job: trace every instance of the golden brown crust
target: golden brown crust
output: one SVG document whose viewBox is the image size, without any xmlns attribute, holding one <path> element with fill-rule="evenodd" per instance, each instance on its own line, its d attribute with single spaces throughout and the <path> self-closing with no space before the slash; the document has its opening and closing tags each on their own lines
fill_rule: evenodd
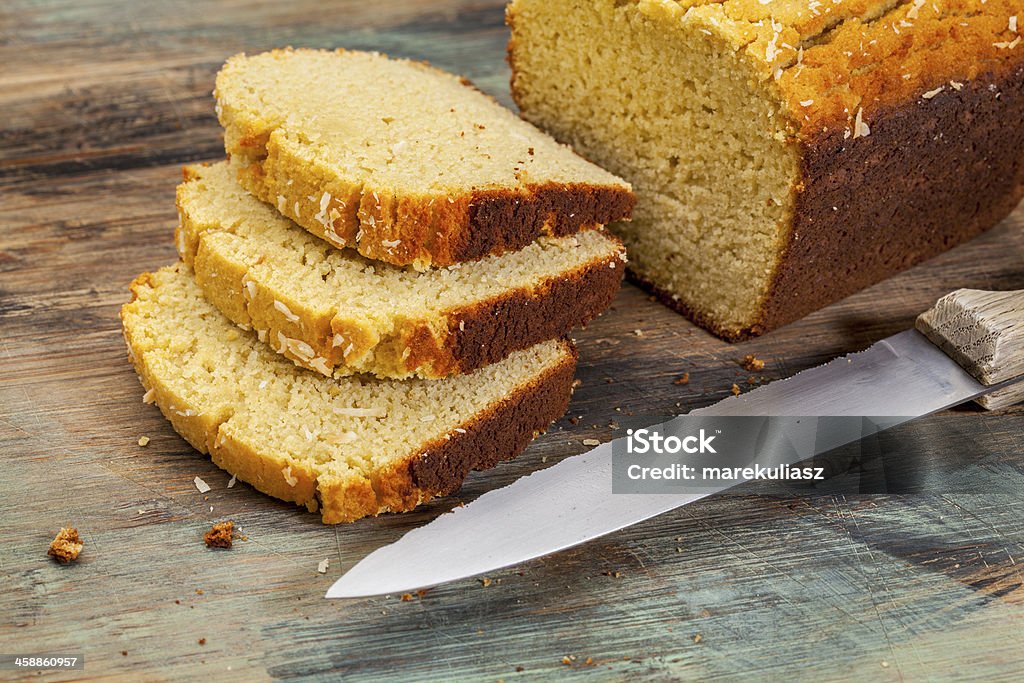
<svg viewBox="0 0 1024 683">
<path fill-rule="evenodd" d="M 346 522 L 379 513 L 407 511 L 435 497 L 449 494 L 459 488 L 470 471 L 491 468 L 503 461 L 515 458 L 537 434 L 542 432 L 566 411 L 571 394 L 577 355 L 575 348 L 570 346 L 572 354 L 528 385 L 511 394 L 479 418 L 405 459 L 397 461 L 370 479 L 353 479 L 321 478 L 319 493 L 324 523 Z"/>
<path fill-rule="evenodd" d="M 1024 15 L 1019 0 L 952 0 L 941 3 L 902 1 L 880 15 L 875 14 L 889 4 L 873 0 L 857 0 L 863 7 L 843 2 L 843 16 L 857 17 L 824 31 L 800 31 L 805 36 L 813 36 L 813 41 L 804 38 L 798 64 L 794 58 L 780 73 L 777 82 L 787 102 L 798 138 L 810 142 L 837 129 L 852 137 L 859 134 L 856 124 L 858 113 L 869 131 L 890 112 L 916 103 L 922 106 L 939 91 L 954 93 L 967 82 L 1001 80 L 1024 61 L 1024 47 L 1011 27 L 1011 16 Z"/>
</svg>

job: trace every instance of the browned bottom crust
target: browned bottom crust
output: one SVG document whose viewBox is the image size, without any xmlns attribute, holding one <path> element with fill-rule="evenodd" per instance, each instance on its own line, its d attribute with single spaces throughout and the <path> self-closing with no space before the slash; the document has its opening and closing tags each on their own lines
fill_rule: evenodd
<svg viewBox="0 0 1024 683">
<path fill-rule="evenodd" d="M 407 511 L 428 500 L 457 490 L 471 471 L 488 469 L 519 455 L 534 438 L 565 413 L 571 396 L 577 356 L 576 348 L 570 345 L 573 355 L 509 397 L 471 423 L 465 425 L 449 439 L 438 440 L 416 453 L 375 474 L 372 480 L 356 483 L 350 481 L 319 481 L 317 492 L 324 523 L 345 522 L 385 512 Z"/>
</svg>

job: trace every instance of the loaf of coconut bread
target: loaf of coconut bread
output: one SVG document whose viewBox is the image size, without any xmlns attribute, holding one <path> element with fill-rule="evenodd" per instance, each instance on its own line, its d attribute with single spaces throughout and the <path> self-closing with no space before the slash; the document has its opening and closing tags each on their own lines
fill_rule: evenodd
<svg viewBox="0 0 1024 683">
<path fill-rule="evenodd" d="M 737 339 L 778 327 L 979 234 L 1010 213 L 1024 194 L 1024 8 L 1019 0 L 861 0 L 842 2 L 795 0 L 512 0 L 508 13 L 513 95 L 524 117 L 632 183 L 638 199 L 632 223 L 613 226 L 628 248 L 631 275 L 668 304 L 724 338 Z"/>
<path fill-rule="evenodd" d="M 383 512 L 400 512 L 458 488 L 470 470 L 487 468 L 517 455 L 532 439 L 565 411 L 571 392 L 576 355 L 568 341 L 549 341 L 512 354 L 506 359 L 469 374 L 442 380 L 384 380 L 364 377 L 331 378 L 297 367 L 230 321 L 204 299 L 187 266 L 180 264 L 139 276 L 131 286 L 133 300 L 122 308 L 121 315 L 129 356 L 146 390 L 144 400 L 156 404 L 180 435 L 219 466 L 266 494 L 320 511 L 325 523 L 344 522 Z"/>
<path fill-rule="evenodd" d="M 225 128 L 225 144 L 243 186 L 312 233 L 340 247 L 351 247 L 368 258 L 424 270 L 522 249 L 542 236 L 566 236 L 629 217 L 635 199 L 627 183 L 573 153 L 458 77 L 421 64 L 366 52 L 288 49 L 231 58 L 217 76 L 215 93 L 219 120 Z"/>
<path fill-rule="evenodd" d="M 193 270 L 204 296 L 235 323 L 254 329 L 260 338 L 298 364 L 329 376 L 365 372 L 388 378 L 438 378 L 470 372 L 540 342 L 565 336 L 607 308 L 618 291 L 626 257 L 620 241 L 601 229 L 564 237 L 541 238 L 520 250 L 460 265 L 419 272 L 369 260 L 350 249 L 339 249 L 311 235 L 241 188 L 226 161 L 214 165 L 187 167 L 176 197 L 180 222 L 176 238 L 181 257 Z"/>
</svg>

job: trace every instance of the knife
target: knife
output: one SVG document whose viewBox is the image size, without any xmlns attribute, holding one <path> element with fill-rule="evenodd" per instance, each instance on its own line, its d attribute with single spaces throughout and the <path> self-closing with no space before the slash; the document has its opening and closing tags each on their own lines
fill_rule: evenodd
<svg viewBox="0 0 1024 683">
<path fill-rule="evenodd" d="M 1024 400 L 1024 382 L 1016 382 L 1024 373 L 1024 290 L 1007 292 L 960 289 L 944 297 L 917 319 L 916 328 L 893 335 L 865 349 L 689 414 L 707 416 L 890 416 L 883 429 L 975 399 L 990 411 Z M 327 592 L 327 598 L 350 598 L 409 591 L 478 575 L 566 549 L 712 495 L 706 491 L 660 494 L 612 493 L 612 441 L 517 480 L 404 535 L 400 540 L 374 551 L 341 577 Z M 722 490 L 742 482 L 728 482 L 721 485 Z M 816 448 L 812 455 L 828 449 Z"/>
</svg>

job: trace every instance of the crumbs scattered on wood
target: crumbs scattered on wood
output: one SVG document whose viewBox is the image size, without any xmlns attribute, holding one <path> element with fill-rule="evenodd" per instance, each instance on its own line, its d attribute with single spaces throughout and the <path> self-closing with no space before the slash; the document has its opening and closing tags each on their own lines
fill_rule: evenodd
<svg viewBox="0 0 1024 683">
<path fill-rule="evenodd" d="M 231 549 L 235 535 L 233 521 L 229 520 L 227 521 L 214 524 L 209 531 L 204 534 L 204 541 L 207 547 L 214 548 Z"/>
<path fill-rule="evenodd" d="M 740 395 L 741 391 L 740 387 L 736 384 L 734 383 L 731 388 L 731 393 L 735 396 L 736 396 Z"/>
<path fill-rule="evenodd" d="M 690 376 L 688 372 L 684 372 L 682 375 L 672 382 L 676 385 L 687 385 L 690 380 Z"/>
<path fill-rule="evenodd" d="M 741 362 L 741 366 L 746 370 L 750 372 L 756 372 L 764 369 L 765 365 L 764 361 L 757 358 L 752 354 L 747 354 Z"/>
<path fill-rule="evenodd" d="M 318 563 L 317 571 L 321 574 L 325 574 L 329 567 L 329 558 L 325 558 Z"/>
<path fill-rule="evenodd" d="M 150 443 L 151 439 L 147 436 L 140 436 L 137 443 L 141 447 L 146 447 Z"/>
<path fill-rule="evenodd" d="M 703 638 L 702 634 L 698 633 L 693 636 L 693 641 L 694 643 L 698 643 L 702 642 Z"/>
<path fill-rule="evenodd" d="M 194 479 L 194 484 L 197 490 L 201 493 L 206 493 L 210 491 L 211 487 L 202 479 L 198 475 Z"/>
<path fill-rule="evenodd" d="M 197 588 L 194 592 L 198 595 L 204 595 L 204 590 L 200 588 Z"/>
<path fill-rule="evenodd" d="M 602 443 L 596 439 L 585 439 L 582 441 L 582 445 L 590 447 L 598 446 Z"/>
<path fill-rule="evenodd" d="M 410 593 L 405 593 L 400 596 L 400 600 L 404 602 L 409 602 L 413 600 L 414 598 L 412 594 Z"/>
<path fill-rule="evenodd" d="M 204 646 L 206 643 L 206 638 L 201 638 L 197 641 L 200 646 Z"/>
<path fill-rule="evenodd" d="M 618 571 L 605 571 L 601 574 L 612 578 L 622 578 L 622 573 Z"/>
<path fill-rule="evenodd" d="M 77 529 L 72 526 L 67 528 L 61 528 L 51 543 L 47 554 L 61 564 L 67 564 L 76 560 L 84 546 L 84 542 L 80 538 Z"/>
<path fill-rule="evenodd" d="M 480 579 L 479 580 L 483 587 L 487 587 L 491 586 L 493 582 L 491 578 L 484 577 Z"/>
</svg>

